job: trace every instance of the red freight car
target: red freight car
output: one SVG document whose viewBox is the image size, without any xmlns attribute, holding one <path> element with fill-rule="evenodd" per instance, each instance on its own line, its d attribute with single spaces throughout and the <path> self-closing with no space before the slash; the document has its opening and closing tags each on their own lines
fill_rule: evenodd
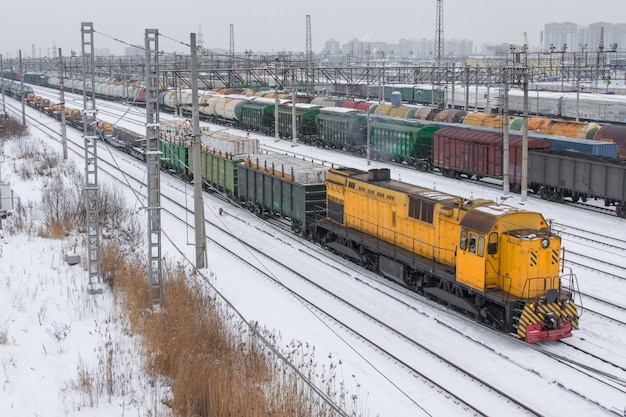
<svg viewBox="0 0 626 417">
<path fill-rule="evenodd" d="M 503 137 L 502 132 L 495 132 L 491 130 L 479 130 L 460 127 L 444 127 L 434 132 L 433 141 L 433 166 L 441 171 L 445 176 L 456 177 L 462 174 L 471 177 L 475 176 L 480 179 L 486 177 L 503 179 Z M 509 170 L 510 180 L 513 185 L 519 186 L 521 181 L 522 144 L 522 137 L 518 135 L 509 135 Z M 551 147 L 548 141 L 542 139 L 528 138 L 528 151 L 549 152 Z"/>
</svg>

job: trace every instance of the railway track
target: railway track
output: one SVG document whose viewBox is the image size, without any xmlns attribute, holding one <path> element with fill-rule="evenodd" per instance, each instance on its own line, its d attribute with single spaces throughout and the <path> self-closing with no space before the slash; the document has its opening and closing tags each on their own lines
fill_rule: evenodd
<svg viewBox="0 0 626 417">
<path fill-rule="evenodd" d="M 527 408 L 527 411 L 534 414 L 539 415 L 541 415 L 541 412 L 537 410 L 532 410 L 532 408 Z M 402 332 L 395 332 L 397 333 L 393 336 L 396 337 L 400 337 L 402 336 Z M 349 327 L 349 324 L 345 323 L 341 324 L 347 328 Z M 481 411 L 477 411 L 481 408 L 477 407 L 473 410 L 483 413 Z M 467 373 L 468 377 L 472 377 L 471 371 L 470 373 Z M 487 387 L 489 383 L 482 382 L 480 383 L 482 384 L 484 383 Z M 256 250 L 256 248 L 254 248 L 250 247 L 249 250 Z M 367 340 L 367 337 L 363 337 L 362 341 L 363 340 Z M 293 269 L 292 268 L 292 273 L 297 273 L 297 271 L 293 271 Z M 454 329 L 452 329 L 456 332 L 458 332 L 458 330 Z M 403 363 L 397 359 L 397 358 L 395 359 L 399 361 L 399 363 Z M 211 226 L 215 227 L 215 223 Z M 500 394 L 505 398 L 504 394 Z M 242 244 L 244 243 L 239 242 L 238 244 Z M 266 277 L 267 279 L 271 279 L 272 278 Z M 512 399 L 507 399 L 508 402 Z M 378 349 L 383 349 L 380 347 L 378 347 Z M 270 260 L 274 262 L 276 261 L 274 260 Z M 289 266 L 285 268 L 289 269 Z M 259 271 L 260 274 L 263 271 Z M 391 354 L 389 357 L 392 358 Z M 240 242 L 242 239 L 239 239 Z M 270 259 L 268 259 L 269 263 Z M 388 331 L 392 331 L 391 329 Z M 373 342 L 369 342 L 367 343 L 371 343 Z M 454 372 L 458 372 L 458 370 Z M 415 375 L 419 375 L 418 373 Z M 299 278 L 303 279 L 302 277 Z M 79 153 L 79 154 L 83 155 L 80 153 Z M 372 346 L 374 346 L 373 343 Z M 354 333 L 354 328 L 353 331 Z M 356 331 L 355 334 L 357 333 Z"/>
<path fill-rule="evenodd" d="M 612 216 L 615 216 L 615 208 L 601 207 L 595 204 L 588 204 L 584 202 L 576 202 L 564 200 L 556 204 L 564 204 L 584 210 L 596 213 L 600 213 Z M 483 179 L 470 178 L 463 176 L 457 176 L 456 180 L 467 182 L 494 189 L 502 189 L 501 182 L 495 181 L 489 179 L 481 180 Z M 386 164 L 405 168 L 409 165 L 388 161 L 379 161 Z M 48 88 L 45 91 L 46 96 L 52 100 L 56 97 L 53 90 Z M 263 149 L 284 151 L 284 149 L 265 144 L 261 146 Z M 107 113 L 113 117 L 119 117 L 119 112 L 110 112 L 98 109 L 101 114 Z M 338 155 L 346 155 L 345 151 L 338 150 L 334 149 L 324 148 L 324 150 L 337 152 Z M 133 112 L 130 109 L 131 107 L 137 109 L 131 104 L 125 105 L 130 108 L 126 111 L 135 115 L 143 115 L 143 113 Z M 134 122 L 139 126 L 144 126 L 145 121 L 140 118 Z M 541 199 L 539 195 L 534 194 L 529 190 L 528 196 L 531 197 Z M 439 171 L 431 171 L 430 173 L 437 176 L 444 176 Z M 307 154 L 296 152 L 288 152 L 291 154 L 304 156 Z M 105 100 L 98 100 L 103 104 L 102 109 L 107 107 Z M 279 140 L 291 143 L 292 139 L 286 138 Z M 44 88 L 38 86 L 38 94 L 40 88 L 43 90 Z M 231 125 L 227 127 L 234 129 Z"/>
</svg>

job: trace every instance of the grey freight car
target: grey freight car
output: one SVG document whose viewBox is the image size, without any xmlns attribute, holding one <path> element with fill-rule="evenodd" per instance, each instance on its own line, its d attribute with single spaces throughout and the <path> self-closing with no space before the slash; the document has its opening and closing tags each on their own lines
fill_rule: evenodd
<svg viewBox="0 0 626 417">
<path fill-rule="evenodd" d="M 590 199 L 603 199 L 606 206 L 615 206 L 617 215 L 626 219 L 626 165 L 620 160 L 595 157 L 581 158 L 581 154 L 564 152 L 545 153 L 529 152 L 529 187 L 538 192 L 542 198 L 553 201 L 562 201 L 564 197 L 570 197 L 574 201 Z"/>
<path fill-rule="evenodd" d="M 246 163 L 238 165 L 238 194 L 240 201 L 258 213 L 270 216 L 279 216 L 289 220 L 293 231 L 303 234 L 312 233 L 313 224 L 316 217 L 325 213 L 326 199 L 326 176 L 331 167 L 279 154 L 259 154 L 247 156 Z"/>
</svg>

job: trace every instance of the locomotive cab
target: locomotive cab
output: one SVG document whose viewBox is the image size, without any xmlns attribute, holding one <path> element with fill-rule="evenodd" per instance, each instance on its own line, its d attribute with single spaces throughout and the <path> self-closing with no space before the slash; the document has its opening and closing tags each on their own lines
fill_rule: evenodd
<svg viewBox="0 0 626 417">
<path fill-rule="evenodd" d="M 470 210 L 461 222 L 459 249 L 457 255 L 457 281 L 483 292 L 488 291 L 496 296 L 507 297 L 511 310 L 510 314 L 517 315 L 517 336 L 531 343 L 547 340 L 556 340 L 571 336 L 571 330 L 577 327 L 577 314 L 575 305 L 571 300 L 571 294 L 562 288 L 559 272 L 560 260 L 560 237 L 551 232 L 543 216 L 539 213 L 520 211 L 510 207 L 493 205 L 480 207 Z"/>
</svg>

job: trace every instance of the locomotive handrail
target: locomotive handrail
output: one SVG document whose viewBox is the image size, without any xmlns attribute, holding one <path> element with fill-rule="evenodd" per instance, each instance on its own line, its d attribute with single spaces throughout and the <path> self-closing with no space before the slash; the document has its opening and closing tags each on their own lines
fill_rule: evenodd
<svg viewBox="0 0 626 417">
<path fill-rule="evenodd" d="M 540 277 L 526 278 L 524 286 L 521 292 L 523 298 L 529 301 L 537 299 L 542 298 L 548 290 L 554 289 L 561 293 L 561 283 L 560 276 L 550 276 Z M 538 288 L 535 290 L 532 289 L 531 283 L 535 283 L 538 281 L 543 281 L 543 286 L 539 285 L 533 287 Z"/>
</svg>

